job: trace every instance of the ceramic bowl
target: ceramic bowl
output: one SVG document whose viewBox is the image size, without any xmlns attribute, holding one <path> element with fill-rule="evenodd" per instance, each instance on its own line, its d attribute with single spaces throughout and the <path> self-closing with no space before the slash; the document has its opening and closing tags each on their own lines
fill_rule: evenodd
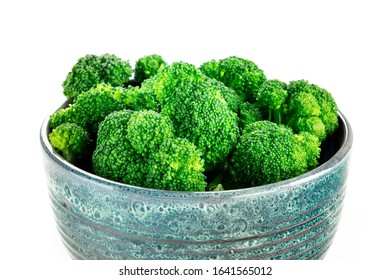
<svg viewBox="0 0 390 280">
<path fill-rule="evenodd" d="M 44 163 L 52 206 L 59 233 L 71 257 L 75 259 L 323 259 L 335 235 L 340 218 L 345 193 L 352 138 L 351 128 L 346 118 L 339 112 L 339 128 L 323 150 L 320 166 L 313 170 L 298 177 L 269 185 L 221 192 L 183 192 L 149 189 L 119 183 L 102 178 L 71 165 L 54 152 L 48 140 L 48 118 L 44 121 L 41 128 L 40 137 L 44 158 Z"/>
</svg>

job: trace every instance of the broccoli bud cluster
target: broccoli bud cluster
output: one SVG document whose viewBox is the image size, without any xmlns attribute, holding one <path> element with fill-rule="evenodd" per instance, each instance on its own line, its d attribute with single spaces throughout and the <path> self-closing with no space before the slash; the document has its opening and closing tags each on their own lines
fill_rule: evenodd
<svg viewBox="0 0 390 280">
<path fill-rule="evenodd" d="M 180 191 L 213 191 L 260 186 L 298 176 L 318 166 L 323 141 L 338 128 L 337 105 L 331 94 L 326 90 L 305 80 L 291 81 L 287 83 L 274 79 L 267 79 L 263 71 L 252 61 L 235 56 L 203 63 L 199 67 L 183 61 L 168 64 L 159 54 L 148 55 L 138 59 L 133 70 L 129 62 L 110 54 L 100 56 L 87 55 L 76 62 L 63 83 L 64 94 L 69 100 L 68 106 L 52 114 L 50 118 L 51 131 L 49 139 L 54 149 L 67 161 L 107 179 L 141 187 Z"/>
</svg>

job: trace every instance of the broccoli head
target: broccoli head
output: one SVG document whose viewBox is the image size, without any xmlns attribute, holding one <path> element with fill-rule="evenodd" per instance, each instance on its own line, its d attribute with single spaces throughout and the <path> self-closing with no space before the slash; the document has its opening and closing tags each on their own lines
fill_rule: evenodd
<svg viewBox="0 0 390 280">
<path fill-rule="evenodd" d="M 226 158 L 236 143 L 239 133 L 237 115 L 229 107 L 224 97 L 224 91 L 230 92 L 226 87 L 202 74 L 194 65 L 182 62 L 178 62 L 166 67 L 165 67 L 156 75 L 148 80 L 142 85 L 141 89 L 147 89 L 154 93 L 161 109 L 161 114 L 169 117 L 173 123 L 176 137 L 185 138 L 191 142 L 201 151 L 207 171 L 211 169 Z"/>
<path fill-rule="evenodd" d="M 247 126 L 248 125 L 252 123 L 257 122 L 263 119 L 261 109 L 260 111 L 259 104 L 256 103 L 242 102 L 241 103 L 239 107 L 238 114 L 239 119 L 238 122 L 240 130 L 241 133 Z"/>
<path fill-rule="evenodd" d="M 80 94 L 87 91 L 93 87 L 100 83 L 105 83 L 115 87 L 116 86 L 121 86 L 128 81 L 132 73 L 132 69 L 129 62 L 123 60 L 112 54 L 106 54 L 99 56 L 89 54 L 79 59 L 68 74 L 63 84 L 63 92 L 65 96 L 69 98 L 78 96 Z"/>
<path fill-rule="evenodd" d="M 237 115 L 232 112 L 228 107 L 226 102 L 218 91 L 215 91 L 205 83 L 191 83 L 184 86 L 179 94 L 171 94 L 167 93 L 166 102 L 162 104 L 162 114 L 170 117 L 174 125 L 176 133 L 178 137 L 185 138 L 196 145 L 203 155 L 207 169 L 214 166 L 225 159 L 234 146 L 239 135 Z"/>
<path fill-rule="evenodd" d="M 205 176 L 203 175 L 204 167 L 204 162 L 199 151 L 194 144 L 183 138 L 167 138 L 159 147 L 159 149 L 154 151 L 147 162 L 147 169 L 145 185 L 151 187 L 159 189 L 182 191 L 204 191 L 206 186 Z"/>
<path fill-rule="evenodd" d="M 124 104 L 130 109 L 138 111 L 139 110 L 148 110 L 161 111 L 161 107 L 159 103 L 156 98 L 156 96 L 153 90 L 146 87 L 129 87 L 123 91 L 119 91 L 118 94 L 113 97 L 120 101 Z"/>
<path fill-rule="evenodd" d="M 185 87 L 188 83 L 197 82 L 203 82 L 208 78 L 200 72 L 194 65 L 188 63 L 182 62 L 176 62 L 166 67 L 165 67 L 155 75 L 149 79 L 144 82 L 141 87 L 142 90 L 152 92 L 155 94 L 157 100 L 160 104 L 165 103 L 165 99 L 169 96 L 173 94 L 180 94 L 181 88 Z"/>
<path fill-rule="evenodd" d="M 258 91 L 261 85 L 266 79 L 266 77 L 261 69 L 253 62 L 249 60 L 234 56 L 233 56 L 217 61 L 213 60 L 205 63 L 200 66 L 200 70 L 206 75 L 222 82 L 228 87 L 233 89 L 235 91 L 242 101 L 247 101 L 251 102 L 255 101 L 255 95 Z"/>
<path fill-rule="evenodd" d="M 137 83 L 141 83 L 145 80 L 156 74 L 161 68 L 167 65 L 167 64 L 161 56 L 156 54 L 145 56 L 143 57 L 138 59 L 135 65 L 134 74 L 134 78 Z"/>
<path fill-rule="evenodd" d="M 150 110 L 144 111 L 138 111 L 133 113 L 129 120 L 128 125 L 128 129 L 127 138 L 130 144 L 135 151 L 143 156 L 149 156 L 150 153 L 154 153 L 162 143 L 165 139 L 174 138 L 174 133 L 173 124 L 169 118 L 158 113 L 154 111 Z"/>
<path fill-rule="evenodd" d="M 132 147 L 130 143 L 127 139 L 128 131 L 128 122 L 134 112 L 130 110 L 123 110 L 111 113 L 100 123 L 97 138 L 96 147 L 92 159 L 93 169 L 94 173 L 105 178 L 133 185 L 142 186 L 145 180 L 145 161 L 141 154 L 138 154 Z"/>
<path fill-rule="evenodd" d="M 220 79 L 219 62 L 219 61 L 218 61 L 214 59 L 211 60 L 206 62 L 202 64 L 199 68 L 202 73 L 211 78 L 218 80 Z"/>
<path fill-rule="evenodd" d="M 326 137 L 334 132 L 338 126 L 337 105 L 334 99 L 330 93 L 324 89 L 316 85 L 304 80 L 297 80 L 289 83 L 287 90 L 289 95 L 286 107 L 287 120 L 287 124 L 291 126 L 297 134 L 302 131 L 306 131 L 318 137 L 320 141 L 324 140 Z"/>
<path fill-rule="evenodd" d="M 96 148 L 93 154 L 92 162 L 95 174 L 113 180 L 137 186 L 170 190 L 201 191 L 205 189 L 205 180 L 203 162 L 201 154 L 194 145 L 185 139 L 175 138 L 172 125 L 167 117 L 153 111 L 137 111 L 124 110 L 111 113 L 100 123 L 97 138 Z"/>
<path fill-rule="evenodd" d="M 54 149 L 67 161 L 73 164 L 78 164 L 84 159 L 89 157 L 93 149 L 92 146 L 93 142 L 89 134 L 86 130 L 79 126 L 73 123 L 64 123 L 53 130 L 49 135 L 49 140 Z"/>
<path fill-rule="evenodd" d="M 112 112 L 124 109 L 128 107 L 118 98 L 124 99 L 127 91 L 126 89 L 119 87 L 114 87 L 104 84 L 99 84 L 88 91 L 81 94 L 75 98 L 74 103 L 69 105 L 69 107 L 62 109 L 51 115 L 50 120 L 50 124 L 52 128 L 55 128 L 63 123 L 74 123 L 79 125 L 86 129 L 94 135 L 97 131 L 98 125 L 106 116 Z"/>
<path fill-rule="evenodd" d="M 257 101 L 262 108 L 266 108 L 268 111 L 268 120 L 279 124 L 282 123 L 282 106 L 285 102 L 288 96 L 287 89 L 287 85 L 283 82 L 275 79 L 273 80 L 267 80 L 260 86 L 259 90 L 255 95 Z"/>
<path fill-rule="evenodd" d="M 227 186 L 237 188 L 253 187 L 280 181 L 300 175 L 308 170 L 308 156 L 304 148 L 304 145 L 300 145 L 296 139 L 292 130 L 287 127 L 278 125 L 268 121 L 262 121 L 249 124 L 243 133 L 232 156 L 230 163 L 230 175 L 227 181 Z"/>
<path fill-rule="evenodd" d="M 318 161 L 320 157 L 320 153 L 321 151 L 319 138 L 314 135 L 308 132 L 303 131 L 298 134 L 295 134 L 294 136 L 299 145 L 303 148 L 306 153 L 307 157 L 307 162 L 308 170 L 310 170 L 318 166 Z"/>
</svg>

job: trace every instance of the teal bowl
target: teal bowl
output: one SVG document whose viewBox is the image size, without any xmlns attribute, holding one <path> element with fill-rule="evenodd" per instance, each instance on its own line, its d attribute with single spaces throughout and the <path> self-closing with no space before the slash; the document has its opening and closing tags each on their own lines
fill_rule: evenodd
<svg viewBox="0 0 390 280">
<path fill-rule="evenodd" d="M 320 167 L 298 177 L 268 185 L 243 189 L 217 192 L 184 192 L 150 189 L 119 183 L 102 178 L 71 165 L 54 152 L 48 140 L 48 118 L 43 122 L 40 134 L 44 163 L 52 206 L 59 233 L 72 259 L 323 259 L 335 235 L 340 218 L 345 193 L 352 139 L 352 133 L 350 125 L 345 117 L 339 112 L 339 128 L 323 149 Z"/>
</svg>

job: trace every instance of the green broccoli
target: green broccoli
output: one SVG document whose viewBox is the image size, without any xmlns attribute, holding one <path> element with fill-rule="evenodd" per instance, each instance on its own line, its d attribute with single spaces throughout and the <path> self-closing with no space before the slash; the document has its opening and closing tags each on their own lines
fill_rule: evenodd
<svg viewBox="0 0 390 280">
<path fill-rule="evenodd" d="M 221 82 L 217 80 L 212 78 L 206 77 L 204 81 L 208 86 L 212 87 L 214 91 L 218 91 L 226 101 L 228 106 L 230 110 L 238 114 L 240 110 L 243 106 L 242 104 L 244 103 L 238 96 L 235 92 L 235 91 L 230 88 L 226 86 Z"/>
<path fill-rule="evenodd" d="M 116 111 L 110 114 L 100 123 L 96 143 L 96 147 L 92 157 L 92 165 L 94 173 L 102 177 L 116 181 L 138 186 L 142 186 L 145 181 L 145 161 L 143 156 L 135 151 L 127 139 L 128 131 L 128 123 L 130 118 L 134 112 L 130 110 L 123 110 L 121 111 Z"/>
<path fill-rule="evenodd" d="M 262 113 L 260 107 L 258 103 L 250 103 L 246 101 L 242 101 L 233 89 L 229 88 L 219 81 L 210 77 L 209 79 L 204 80 L 209 86 L 214 88 L 215 90 L 220 92 L 220 93 L 227 103 L 230 110 L 237 114 L 238 118 L 238 124 L 240 131 L 248 124 L 257 121 L 262 120 Z"/>
<path fill-rule="evenodd" d="M 307 162 L 308 170 L 310 170 L 318 166 L 318 161 L 320 157 L 320 153 L 321 151 L 319 138 L 314 135 L 308 132 L 303 131 L 298 134 L 295 134 L 294 136 L 299 145 L 303 148 L 306 153 L 307 157 Z"/>
<path fill-rule="evenodd" d="M 219 61 L 218 61 L 214 59 L 211 60 L 206 62 L 202 64 L 199 68 L 202 73 L 209 77 L 218 80 L 219 82 L 221 77 L 219 67 Z"/>
<path fill-rule="evenodd" d="M 319 142 L 312 138 L 304 138 L 305 134 L 297 138 L 290 128 L 267 121 L 260 121 L 248 125 L 244 131 L 231 158 L 229 170 L 230 174 L 225 185 L 231 188 L 232 186 L 241 188 L 258 186 L 276 182 L 294 177 L 300 175 L 309 170 L 309 164 L 312 168 L 313 161 L 317 156 L 318 146 L 314 149 L 313 147 Z"/>
<path fill-rule="evenodd" d="M 289 95 L 286 107 L 287 123 L 297 133 L 302 131 L 306 131 L 318 137 L 320 141 L 323 141 L 326 137 L 334 132 L 338 126 L 338 110 L 336 102 L 330 93 L 324 89 L 316 85 L 304 80 L 298 80 L 289 82 L 287 90 Z"/>
<path fill-rule="evenodd" d="M 70 104 L 69 107 L 62 109 L 50 116 L 50 124 L 53 129 L 64 123 L 74 123 L 79 125 L 88 130 L 91 134 L 96 134 L 98 125 L 109 113 L 127 108 L 127 107 L 121 99 L 124 99 L 126 94 L 126 89 L 119 87 L 114 87 L 103 84 L 99 84 L 88 91 L 78 95 L 73 104 Z"/>
<path fill-rule="evenodd" d="M 173 125 L 170 119 L 156 112 L 151 110 L 145 111 L 138 111 L 132 114 L 129 120 L 128 125 L 128 131 L 127 138 L 130 144 L 135 151 L 143 156 L 147 156 L 151 154 L 151 152 L 155 152 L 165 139 L 174 138 L 174 130 Z"/>
<path fill-rule="evenodd" d="M 158 151 L 154 150 L 147 162 L 147 170 L 145 186 L 161 189 L 183 191 L 204 191 L 206 186 L 205 175 L 203 175 L 204 167 L 204 162 L 199 151 L 194 144 L 183 138 L 168 138 L 160 145 Z"/>
<path fill-rule="evenodd" d="M 174 62 L 174 63 L 162 69 L 155 75 L 149 79 L 144 82 L 141 87 L 142 90 L 151 93 L 155 95 L 157 101 L 161 104 L 165 103 L 165 99 L 171 95 L 175 93 L 180 95 L 180 90 L 188 84 L 195 82 L 204 82 L 207 78 L 207 76 L 203 75 L 195 66 L 189 63 L 183 62 Z"/>
<path fill-rule="evenodd" d="M 156 74 L 161 69 L 165 66 L 167 65 L 167 64 L 161 56 L 156 54 L 152 54 L 154 55 L 143 56 L 145 57 L 139 58 L 136 62 L 134 72 L 134 81 L 140 84 L 145 80 Z"/>
<path fill-rule="evenodd" d="M 234 56 L 204 63 L 198 68 L 187 62 L 175 62 L 169 65 L 158 55 L 145 56 L 137 60 L 134 79 L 129 79 L 132 73 L 130 64 L 113 55 L 106 54 L 101 56 L 89 55 L 79 59 L 63 82 L 64 92 L 69 99 L 67 107 L 52 114 L 49 123 L 52 130 L 49 139 L 54 149 L 66 160 L 99 176 L 123 183 L 143 187 L 179 191 L 222 191 L 226 189 L 252 187 L 276 182 L 300 175 L 318 166 L 321 151 L 320 146 L 326 138 L 334 132 L 338 125 L 337 105 L 329 92 L 304 80 L 291 81 L 288 85 L 276 79 L 267 80 L 263 72 L 254 62 Z"/>
<path fill-rule="evenodd" d="M 161 114 L 167 116 L 172 120 L 176 135 L 181 138 L 185 138 L 194 144 L 200 150 L 205 161 L 205 166 L 206 170 L 211 170 L 226 158 L 236 143 L 239 134 L 237 114 L 231 111 L 222 93 L 223 90 L 230 91 L 225 87 L 204 75 L 193 65 L 182 62 L 178 62 L 164 68 L 156 75 L 145 82 L 141 89 L 148 89 L 155 94 L 157 100 L 161 107 Z"/>
<path fill-rule="evenodd" d="M 251 102 L 255 101 L 255 94 L 259 91 L 260 85 L 266 81 L 266 77 L 261 69 L 253 62 L 249 60 L 234 56 L 233 56 L 217 61 L 213 60 L 204 63 L 200 66 L 200 70 L 206 75 L 222 82 L 227 86 L 235 91 L 242 101 L 247 101 Z"/>
<path fill-rule="evenodd" d="M 282 123 L 282 112 L 283 108 L 282 107 L 286 100 L 288 95 L 287 90 L 287 85 L 283 82 L 275 79 L 273 80 L 268 80 L 263 83 L 260 87 L 258 91 L 255 96 L 260 107 L 267 108 L 268 112 L 268 120 L 274 122 L 278 124 Z"/>
<path fill-rule="evenodd" d="M 157 101 L 156 96 L 153 90 L 146 87 L 128 87 L 125 91 L 120 91 L 114 95 L 114 98 L 120 101 L 124 104 L 129 108 L 133 110 L 148 110 L 161 111 L 161 107 L 159 102 Z M 153 80 L 151 78 L 146 81 Z"/>
<path fill-rule="evenodd" d="M 116 86 L 121 86 L 128 81 L 132 73 L 132 69 L 129 62 L 122 60 L 116 56 L 111 54 L 106 54 L 99 56 L 89 54 L 79 59 L 68 74 L 62 85 L 63 85 L 63 92 L 66 97 L 70 98 L 75 97 L 82 93 L 87 91 L 93 87 L 100 83 L 105 83 L 115 87 Z"/>
<path fill-rule="evenodd" d="M 89 134 L 86 130 L 79 126 L 75 124 L 71 123 L 64 123 L 53 130 L 49 135 L 49 140 L 54 149 L 67 161 L 73 164 L 79 164 L 85 159 L 89 157 L 92 150 L 93 150 L 92 146 L 93 142 Z"/>
<path fill-rule="evenodd" d="M 238 122 L 239 127 L 241 132 L 246 128 L 246 126 L 252 123 L 259 121 L 263 119 L 259 104 L 255 103 L 243 102 L 241 102 L 239 107 L 238 114 L 239 119 Z"/>
<path fill-rule="evenodd" d="M 124 110 L 114 112 L 107 116 L 99 126 L 96 148 L 93 154 L 92 162 L 94 172 L 98 175 L 110 179 L 125 183 L 144 187 L 174 190 L 201 191 L 205 189 L 205 180 L 203 164 L 200 153 L 192 143 L 185 139 L 175 138 L 170 120 L 162 115 L 153 111 L 137 111 Z"/>
</svg>

